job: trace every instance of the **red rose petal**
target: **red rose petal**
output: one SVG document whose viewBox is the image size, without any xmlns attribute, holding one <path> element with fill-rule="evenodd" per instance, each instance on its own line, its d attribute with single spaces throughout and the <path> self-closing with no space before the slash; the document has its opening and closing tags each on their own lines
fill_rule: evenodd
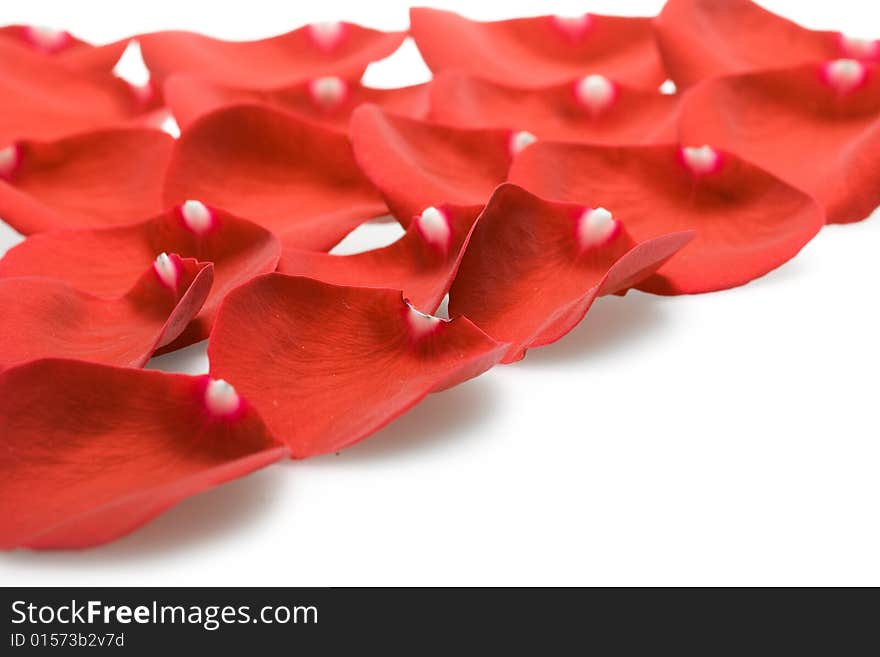
<svg viewBox="0 0 880 657">
<path fill-rule="evenodd" d="M 132 89 L 130 84 L 110 74 L 76 73 L 66 66 L 40 54 L 22 51 L 20 47 L 0 40 L 0 92 L 4 100 L 0 107 L 0 145 L 8 145 L 19 139 L 56 139 L 76 133 L 123 123 L 143 113 L 148 105 Z"/>
<path fill-rule="evenodd" d="M 411 221 L 405 235 L 389 246 L 352 255 L 339 256 L 296 249 L 284 249 L 278 269 L 280 273 L 305 276 L 333 284 L 402 290 L 404 297 L 417 309 L 431 314 L 435 311 L 448 291 L 456 272 L 475 221 L 483 206 L 470 207 L 442 206 L 427 208 Z"/>
<path fill-rule="evenodd" d="M 156 350 L 177 338 L 197 314 L 208 295 L 213 277 L 213 265 L 162 253 L 126 295 L 116 299 L 105 299 L 82 292 L 61 281 L 40 277 L 0 278 L 0 306 L 5 310 L 0 317 L 0 369 L 29 360 L 54 357 L 79 359 L 115 365 L 141 367 Z M 99 261 L 103 254 L 94 252 L 93 257 Z"/>
<path fill-rule="evenodd" d="M 245 42 L 225 41 L 190 32 L 168 31 L 142 35 L 138 37 L 145 64 L 160 85 L 173 73 L 186 73 L 227 85 L 257 88 L 271 88 L 289 85 L 326 75 L 338 75 L 347 79 L 359 78 L 370 63 L 391 55 L 403 43 L 405 32 L 382 32 L 350 23 L 326 23 L 306 26 L 288 33 L 265 39 Z"/>
<path fill-rule="evenodd" d="M 275 270 L 280 254 L 280 245 L 273 235 L 261 227 L 218 210 L 213 210 L 196 201 L 191 202 L 142 223 L 121 227 L 54 231 L 31 236 L 8 251 L 0 261 L 0 277 L 40 276 L 62 280 L 82 291 L 105 297 L 117 297 L 125 294 L 160 252 L 173 253 L 214 263 L 213 286 L 197 317 L 168 349 L 182 347 L 207 337 L 220 301 L 232 289 L 257 275 Z"/>
<path fill-rule="evenodd" d="M 874 53 L 870 42 L 849 39 L 837 32 L 812 31 L 773 13 L 748 0 L 669 0 L 655 21 L 656 34 L 665 65 L 672 79 L 683 88 L 717 75 L 792 66 L 804 63 L 840 57 L 864 57 L 880 59 L 880 47 Z"/>
<path fill-rule="evenodd" d="M 101 544 L 127 534 L 189 496 L 283 459 L 288 451 L 268 436 L 264 424 L 242 399 L 230 413 L 230 398 L 235 402 L 236 391 L 203 377 L 119 368 L 70 360 L 39 360 L 0 373 L 0 430 L 4 448 L 0 452 L 0 549 L 23 547 L 46 549 L 82 548 Z"/>
<path fill-rule="evenodd" d="M 545 201 L 514 185 L 506 184 L 498 188 L 477 223 L 450 293 L 450 313 L 454 316 L 464 314 L 495 339 L 511 344 L 502 362 L 512 362 L 523 357 L 526 349 L 550 343 L 562 337 L 581 321 L 596 297 L 624 290 L 652 274 L 693 238 L 693 232 L 685 231 L 659 236 L 638 244 L 629 236 L 624 225 L 604 209 Z"/>
<path fill-rule="evenodd" d="M 435 79 L 430 88 L 431 103 L 430 120 L 463 128 L 505 128 L 525 129 L 542 139 L 575 142 L 607 143 L 616 145 L 667 142 L 677 137 L 675 124 L 679 106 L 679 97 L 622 85 L 598 74 L 592 74 L 555 86 L 529 90 L 504 86 L 455 73 L 444 73 Z"/>
<path fill-rule="evenodd" d="M 666 145 L 618 147 L 537 143 L 518 158 L 511 171 L 510 180 L 543 197 L 606 208 L 621 220 L 636 241 L 643 241 L 677 230 L 695 230 L 698 236 L 682 252 L 637 288 L 663 294 L 708 292 L 741 285 L 768 272 L 795 256 L 823 225 L 824 214 L 813 199 L 761 169 L 729 153 L 719 152 L 709 147 L 681 147 Z"/>
<path fill-rule="evenodd" d="M 276 234 L 284 245 L 319 250 L 328 250 L 362 222 L 388 212 L 379 194 L 358 168 L 347 137 L 287 114 L 254 105 L 241 105 L 217 111 L 197 120 L 177 141 L 168 171 L 164 197 L 168 205 L 195 199 L 258 223 Z"/>
<path fill-rule="evenodd" d="M 25 142 L 0 148 L 0 217 L 23 234 L 61 228 L 106 226 L 132 223 L 162 211 L 161 195 L 162 183 L 174 140 L 168 134 L 155 130 L 133 129 L 97 131 L 69 137 L 53 142 Z"/>
<path fill-rule="evenodd" d="M 233 291 L 222 304 L 208 347 L 212 375 L 225 378 L 250 400 L 274 434 L 288 443 L 296 459 L 339 450 L 365 438 L 419 402 L 430 392 L 441 390 L 482 373 L 498 361 L 506 350 L 464 318 L 448 321 L 421 314 L 402 301 L 400 291 L 336 286 L 305 278 L 268 273 Z"/>
<path fill-rule="evenodd" d="M 362 169 L 383 195 L 393 214 L 404 224 L 427 207 L 445 204 L 464 205 L 484 205 L 497 185 L 505 181 L 513 156 L 524 146 L 516 141 L 518 133 L 507 130 L 466 130 L 394 116 L 383 112 L 378 107 L 366 105 L 357 109 L 352 116 L 351 135 L 355 156 Z"/>
<path fill-rule="evenodd" d="M 835 60 L 822 64 L 812 64 L 796 68 L 721 78 L 709 81 L 690 92 L 682 108 L 681 129 L 683 138 L 690 143 L 710 143 L 735 152 L 817 198 L 827 211 L 828 221 L 840 223 L 858 221 L 870 215 L 880 201 L 880 67 L 851 60 Z"/>
<path fill-rule="evenodd" d="M 472 21 L 451 12 L 425 8 L 412 8 L 410 12 L 411 32 L 424 59 L 433 72 L 457 70 L 510 86 L 547 86 L 592 73 L 599 73 L 635 86 L 655 89 L 667 78 L 654 40 L 651 19 L 605 16 L 590 14 L 569 18 L 546 16 L 489 22 Z"/>
<path fill-rule="evenodd" d="M 63 64 L 71 70 L 110 73 L 128 46 L 129 40 L 125 39 L 104 45 L 94 45 L 72 35 L 67 31 L 28 25 L 7 25 L 0 28 L 0 39 L 3 43 L 15 46 L 29 53 L 50 56 L 55 63 Z"/>
<path fill-rule="evenodd" d="M 349 81 L 337 76 L 322 76 L 297 85 L 277 90 L 264 90 L 226 86 L 189 76 L 174 75 L 165 83 L 164 97 L 180 127 L 184 130 L 199 117 L 226 106 L 240 104 L 259 104 L 279 110 L 290 112 L 328 128 L 347 133 L 351 113 L 362 103 L 373 103 L 400 115 L 423 119 L 428 110 L 428 83 L 401 88 L 381 89 L 368 88 L 356 81 Z"/>
</svg>

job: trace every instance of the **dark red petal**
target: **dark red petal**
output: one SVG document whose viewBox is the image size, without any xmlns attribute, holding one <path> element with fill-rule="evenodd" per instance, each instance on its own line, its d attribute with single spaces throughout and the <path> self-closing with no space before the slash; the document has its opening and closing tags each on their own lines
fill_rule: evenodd
<svg viewBox="0 0 880 657">
<path fill-rule="evenodd" d="M 695 230 L 698 236 L 678 255 L 637 288 L 657 293 L 668 294 L 707 292 L 741 285 L 789 261 L 819 231 L 825 215 L 810 197 L 755 166 L 731 154 L 704 148 L 681 148 L 671 145 L 616 147 L 538 143 L 521 154 L 511 171 L 510 180 L 543 197 L 606 208 L 622 221 L 634 239 L 641 242 L 676 230 Z"/>
<path fill-rule="evenodd" d="M 162 253 L 125 296 L 115 299 L 106 299 L 82 292 L 61 281 L 40 277 L 0 278 L 0 305 L 4 310 L 0 318 L 0 369 L 31 360 L 54 357 L 71 358 L 122 366 L 141 367 L 156 349 L 166 345 L 179 336 L 198 312 L 208 295 L 213 277 L 213 265 Z M 102 254 L 92 254 L 99 261 Z"/>
<path fill-rule="evenodd" d="M 155 130 L 130 129 L 97 131 L 74 136 L 51 142 L 23 142 L 0 149 L 0 216 L 22 234 L 65 228 L 129 224 L 162 211 L 161 192 L 163 179 L 174 141 L 168 134 Z"/>
<path fill-rule="evenodd" d="M 261 40 L 245 42 L 225 41 L 190 32 L 169 31 L 140 35 L 138 39 L 145 63 L 160 85 L 173 73 L 186 73 L 227 85 L 257 88 L 273 88 L 289 85 L 325 75 L 339 75 L 346 78 L 359 78 L 369 64 L 392 54 L 404 40 L 405 32 L 383 32 L 348 23 L 308 25 L 285 34 Z"/>
<path fill-rule="evenodd" d="M 880 66 L 863 64 L 854 60 L 836 60 L 789 69 L 727 77 L 709 81 L 692 90 L 683 104 L 681 126 L 683 138 L 689 143 L 708 143 L 733 151 L 814 196 L 825 207 L 829 222 L 845 223 L 860 220 L 870 215 L 880 202 Z"/>
<path fill-rule="evenodd" d="M 244 475 L 284 458 L 288 451 L 269 437 L 262 421 L 241 398 L 233 412 L 228 411 L 236 393 L 203 377 L 120 368 L 69 360 L 41 360 L 0 372 L 0 432 L 4 443 L 0 455 L 0 549 L 23 547 L 46 549 L 83 548 L 113 540 L 127 534 L 184 499 L 216 485 Z"/>
<path fill-rule="evenodd" d="M 655 44 L 651 19 L 586 14 L 576 18 L 545 16 L 488 22 L 471 21 L 451 12 L 425 8 L 412 8 L 410 12 L 411 32 L 424 59 L 432 71 L 458 70 L 510 86 L 544 86 L 563 82 L 586 74 L 597 73 L 640 87 L 656 88 L 667 78 Z"/>
<path fill-rule="evenodd" d="M 554 86 L 530 90 L 504 86 L 456 73 L 444 73 L 436 78 L 430 87 L 431 105 L 429 118 L 441 123 L 467 128 L 506 128 L 527 130 L 542 139 L 574 142 L 607 143 L 615 145 L 666 142 L 676 138 L 676 121 L 680 97 L 622 85 L 600 75 L 592 74 Z"/>
<path fill-rule="evenodd" d="M 689 86 L 716 75 L 790 66 L 829 58 L 858 56 L 857 41 L 849 40 L 838 32 L 812 31 L 773 13 L 748 0 L 669 0 L 655 21 L 656 34 L 665 65 L 672 79 L 681 86 Z M 880 57 L 880 47 L 873 57 Z M 861 54 L 871 55 L 866 48 Z"/>
<path fill-rule="evenodd" d="M 76 133 L 123 123 L 142 113 L 148 104 L 134 92 L 130 84 L 108 73 L 75 73 L 63 64 L 38 53 L 22 51 L 20 47 L 0 40 L 0 93 L 4 100 L 0 107 L 0 146 L 6 146 L 19 139 L 56 139 Z"/>
<path fill-rule="evenodd" d="M 362 169 L 383 195 L 388 206 L 397 219 L 405 224 L 426 207 L 445 204 L 464 205 L 484 205 L 497 185 L 506 180 L 510 164 L 517 149 L 516 134 L 508 130 L 466 130 L 389 115 L 376 106 L 364 105 L 352 114 L 351 135 L 355 156 Z"/>
<path fill-rule="evenodd" d="M 379 194 L 357 167 L 347 137 L 287 114 L 254 105 L 241 105 L 217 111 L 197 120 L 177 141 L 168 172 L 164 197 L 168 205 L 195 199 L 258 223 L 276 234 L 284 245 L 319 250 L 329 249 L 363 221 L 385 214 L 387 209 Z"/>
<path fill-rule="evenodd" d="M 362 103 L 373 103 L 400 115 L 424 119 L 428 110 L 428 83 L 400 88 L 376 89 L 363 86 L 360 82 L 346 80 L 337 76 L 323 76 L 279 90 L 263 90 L 222 85 L 190 76 L 174 75 L 165 84 L 164 97 L 180 127 L 184 130 L 199 117 L 226 106 L 245 103 L 262 105 L 279 110 L 290 112 L 328 128 L 347 133 L 351 113 Z"/>
<path fill-rule="evenodd" d="M 124 296 L 160 252 L 173 253 L 214 263 L 214 281 L 209 294 L 197 317 L 169 347 L 178 348 L 208 337 L 219 302 L 232 289 L 257 275 L 275 270 L 280 254 L 280 245 L 273 235 L 261 227 L 218 210 L 208 208 L 198 202 L 191 202 L 145 222 L 124 227 L 54 231 L 31 236 L 8 252 L 0 261 L 0 277 L 41 276 L 61 280 L 82 291 L 105 297 Z"/>
<path fill-rule="evenodd" d="M 652 274 L 692 239 L 694 233 L 687 231 L 664 235 L 636 244 L 620 222 L 602 209 L 543 200 L 514 185 L 506 184 L 498 188 L 477 223 L 450 293 L 450 312 L 453 316 L 466 315 L 488 334 L 510 345 L 503 362 L 510 362 L 522 358 L 527 348 L 540 346 L 559 339 L 579 323 L 597 296 L 622 291 Z"/>
<path fill-rule="evenodd" d="M 274 434 L 289 444 L 295 457 L 301 458 L 338 450 L 360 441 L 409 409 L 431 392 L 443 389 L 488 370 L 503 354 L 507 345 L 499 345 L 463 317 L 450 322 L 420 314 L 402 301 L 400 291 L 336 286 L 305 278 L 268 273 L 233 291 L 222 304 L 207 350 L 213 375 L 225 378 L 250 400 Z"/>
<path fill-rule="evenodd" d="M 284 249 L 278 269 L 281 273 L 306 276 L 332 284 L 401 290 L 405 298 L 417 309 L 427 313 L 436 311 L 452 282 L 473 227 L 482 207 L 441 206 L 428 208 L 412 219 L 405 235 L 387 247 L 351 255 L 340 256 L 297 249 Z"/>
</svg>

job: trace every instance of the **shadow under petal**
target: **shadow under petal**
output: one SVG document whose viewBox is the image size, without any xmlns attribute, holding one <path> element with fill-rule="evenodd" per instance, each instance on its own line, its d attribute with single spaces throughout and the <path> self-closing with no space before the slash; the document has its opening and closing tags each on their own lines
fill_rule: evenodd
<svg viewBox="0 0 880 657">
<path fill-rule="evenodd" d="M 523 366 L 534 365 L 539 366 L 569 363 L 588 356 L 609 354 L 626 347 L 635 341 L 650 337 L 665 321 L 665 304 L 671 303 L 669 298 L 644 293 L 631 289 L 625 296 L 609 296 L 598 299 L 581 322 L 569 333 L 556 342 L 549 345 L 528 350 L 525 358 L 520 362 Z"/>
<path fill-rule="evenodd" d="M 466 382 L 450 389 L 430 395 L 408 412 L 371 436 L 337 454 L 331 454 L 307 461 L 309 465 L 333 465 L 336 460 L 344 458 L 346 463 L 387 459 L 440 448 L 478 426 L 497 409 L 499 398 L 496 385 L 488 374 Z"/>
</svg>

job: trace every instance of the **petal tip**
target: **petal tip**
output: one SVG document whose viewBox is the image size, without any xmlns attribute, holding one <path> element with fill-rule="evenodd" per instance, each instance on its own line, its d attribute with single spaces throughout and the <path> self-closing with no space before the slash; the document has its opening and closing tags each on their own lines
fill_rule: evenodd
<svg viewBox="0 0 880 657">
<path fill-rule="evenodd" d="M 421 312 L 411 305 L 409 301 L 405 300 L 405 311 L 407 324 L 413 339 L 418 339 L 435 333 L 442 324 L 446 321 L 441 318 Z"/>
<path fill-rule="evenodd" d="M 868 74 L 868 69 L 863 63 L 855 59 L 845 58 L 841 58 L 825 63 L 822 68 L 822 76 L 826 83 L 832 87 L 840 93 L 847 93 L 856 89 L 862 85 L 866 79 Z"/>
<path fill-rule="evenodd" d="M 184 224 L 193 232 L 200 235 L 209 231 L 215 225 L 215 218 L 213 212 L 202 202 L 194 199 L 190 199 L 183 202 L 180 206 L 179 211 Z"/>
<path fill-rule="evenodd" d="M 339 21 L 322 21 L 313 23 L 308 26 L 308 31 L 309 35 L 315 44 L 322 50 L 329 51 L 333 49 L 341 42 L 344 37 L 345 27 L 343 23 Z"/>
<path fill-rule="evenodd" d="M 616 95 L 616 86 L 606 77 L 599 74 L 590 74 L 577 81 L 575 85 L 575 94 L 578 101 L 593 112 L 598 112 L 605 109 L 614 102 Z"/>
<path fill-rule="evenodd" d="M 680 148 L 680 156 L 684 164 L 694 175 L 701 176 L 716 172 L 720 169 L 721 163 L 721 155 L 717 150 L 705 144 L 697 147 L 693 146 L 688 146 Z"/>
<path fill-rule="evenodd" d="M 161 252 L 156 258 L 154 262 L 153 267 L 158 277 L 162 284 L 171 289 L 176 291 L 179 277 L 179 270 L 177 265 L 166 252 Z"/>
<path fill-rule="evenodd" d="M 578 241 L 582 250 L 589 250 L 606 244 L 619 233 L 621 225 L 619 221 L 613 217 L 612 213 L 603 207 L 585 209 L 578 219 L 577 232 Z"/>
<path fill-rule="evenodd" d="M 71 42 L 72 38 L 69 32 L 42 25 L 36 25 L 32 26 L 28 26 L 25 30 L 26 37 L 33 46 L 48 53 L 56 53 L 68 46 Z"/>
<path fill-rule="evenodd" d="M 339 77 L 330 75 L 317 78 L 310 81 L 308 85 L 309 94 L 313 102 L 320 107 L 326 109 L 331 109 L 338 106 L 344 101 L 348 94 L 348 85 L 346 81 Z"/>
<path fill-rule="evenodd" d="M 452 236 L 452 232 L 449 217 L 441 210 L 433 206 L 428 206 L 416 219 L 419 232 L 425 241 L 441 249 L 445 250 L 449 248 Z"/>
<path fill-rule="evenodd" d="M 531 132 L 524 130 L 512 132 L 509 141 L 509 150 L 512 157 L 517 155 L 530 145 L 537 141 L 537 137 Z"/>
<path fill-rule="evenodd" d="M 235 415 L 241 410 L 242 402 L 240 397 L 234 387 L 223 379 L 212 379 L 208 379 L 204 394 L 204 400 L 206 408 L 211 415 L 218 417 L 229 417 Z"/>
<path fill-rule="evenodd" d="M 576 40 L 584 36 L 590 28 L 592 24 L 592 17 L 588 13 L 576 15 L 565 15 L 559 14 L 552 16 L 552 23 L 557 30 L 570 39 Z"/>
<path fill-rule="evenodd" d="M 7 179 L 11 178 L 17 168 L 21 158 L 21 151 L 19 145 L 12 144 L 0 149 L 0 179 Z"/>
</svg>

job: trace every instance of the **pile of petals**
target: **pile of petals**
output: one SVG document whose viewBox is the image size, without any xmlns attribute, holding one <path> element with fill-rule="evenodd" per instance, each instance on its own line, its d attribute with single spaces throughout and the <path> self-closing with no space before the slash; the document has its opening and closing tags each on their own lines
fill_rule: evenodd
<svg viewBox="0 0 880 657">
<path fill-rule="evenodd" d="M 341 450 L 371 435 L 427 397 L 564 337 L 609 293 L 697 294 L 743 285 L 794 258 L 825 224 L 862 221 L 880 204 L 880 41 L 803 28 L 746 0 L 669 0 L 657 17 L 549 16 L 481 22 L 436 9 L 411 9 L 409 31 L 386 32 L 340 21 L 308 25 L 271 38 L 237 43 L 181 30 L 141 34 L 100 46 L 63 32 L 15 24 L 0 30 L 0 218 L 25 237 L 0 260 L 0 548 L 82 548 L 120 538 L 188 496 L 286 458 L 301 459 Z M 393 53 L 411 38 L 434 75 L 430 82 L 399 88 L 370 88 L 361 80 L 367 67 Z M 194 377 L 143 369 L 149 359 L 207 339 L 210 373 Z M 401 237 L 376 249 L 342 255 L 334 248 L 351 233 L 376 222 L 399 224 Z M 136 42 L 151 78 L 147 84 L 130 84 L 116 75 L 116 63 Z M 160 129 L 171 116 L 181 132 Z"/>
</svg>

